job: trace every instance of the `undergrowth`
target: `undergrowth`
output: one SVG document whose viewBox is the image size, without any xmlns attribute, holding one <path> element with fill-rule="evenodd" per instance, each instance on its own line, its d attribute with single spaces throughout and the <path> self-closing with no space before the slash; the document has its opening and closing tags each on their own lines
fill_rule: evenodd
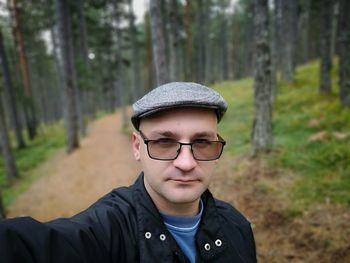
<svg viewBox="0 0 350 263">
<path fill-rule="evenodd" d="M 345 204 L 350 204 L 350 109 L 342 109 L 338 96 L 337 73 L 337 66 L 333 67 L 332 76 L 333 81 L 331 94 L 319 94 L 318 90 L 319 80 L 319 62 L 313 62 L 297 68 L 294 84 L 279 82 L 276 100 L 273 111 L 273 122 L 274 150 L 269 154 L 264 156 L 272 169 L 284 169 L 292 172 L 296 182 L 291 190 L 290 195 L 294 203 L 302 207 L 310 205 L 316 202 L 327 202 Z M 229 109 L 220 127 L 220 132 L 228 143 L 226 150 L 230 153 L 236 155 L 250 154 L 251 150 L 250 138 L 253 114 L 253 79 L 245 79 L 240 81 L 219 83 L 214 86 L 228 101 Z"/>
<path fill-rule="evenodd" d="M 0 159 L 0 188 L 2 191 L 5 206 L 10 204 L 18 194 L 26 190 L 32 182 L 37 176 L 31 172 L 60 149 L 64 147 L 65 143 L 65 139 L 63 126 L 62 122 L 51 126 L 39 126 L 38 136 L 32 141 L 26 139 L 26 147 L 22 149 L 13 149 L 13 152 L 19 174 L 19 178 L 11 183 L 8 182 L 5 174 L 2 156 Z"/>
</svg>

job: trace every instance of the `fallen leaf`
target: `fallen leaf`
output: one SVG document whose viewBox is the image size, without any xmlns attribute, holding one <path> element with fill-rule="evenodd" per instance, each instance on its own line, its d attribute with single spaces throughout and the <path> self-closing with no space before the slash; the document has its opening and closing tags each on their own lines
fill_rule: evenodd
<svg viewBox="0 0 350 263">
<path fill-rule="evenodd" d="M 322 132 L 318 132 L 314 134 L 309 137 L 308 142 L 310 142 L 325 141 L 331 139 L 331 134 L 329 132 L 325 131 L 320 131 Z"/>
<path fill-rule="evenodd" d="M 349 137 L 350 137 L 350 133 L 337 132 L 333 132 L 332 134 L 336 139 L 341 140 L 345 139 Z"/>
<path fill-rule="evenodd" d="M 322 120 L 323 122 L 324 117 L 319 117 L 321 118 L 317 118 L 309 120 L 308 125 L 308 127 L 313 128 L 319 126 L 319 125 L 321 122 Z"/>
</svg>

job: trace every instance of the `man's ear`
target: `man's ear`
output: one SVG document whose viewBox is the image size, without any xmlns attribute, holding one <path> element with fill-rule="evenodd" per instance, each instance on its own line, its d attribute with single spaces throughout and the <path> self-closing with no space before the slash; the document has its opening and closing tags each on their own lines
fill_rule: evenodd
<svg viewBox="0 0 350 263">
<path fill-rule="evenodd" d="M 132 147 L 135 160 L 139 161 L 140 159 L 140 141 L 138 136 L 136 132 L 133 132 L 132 137 Z"/>
</svg>

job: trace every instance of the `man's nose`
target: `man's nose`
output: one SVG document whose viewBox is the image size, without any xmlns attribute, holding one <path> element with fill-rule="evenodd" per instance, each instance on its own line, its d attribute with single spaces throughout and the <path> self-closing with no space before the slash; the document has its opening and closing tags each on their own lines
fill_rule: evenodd
<svg viewBox="0 0 350 263">
<path fill-rule="evenodd" d="M 189 171 L 195 168 L 197 164 L 197 161 L 194 159 L 192 151 L 190 145 L 182 145 L 181 149 L 178 151 L 180 151 L 178 156 L 177 157 L 174 161 L 174 166 L 184 171 Z"/>
</svg>

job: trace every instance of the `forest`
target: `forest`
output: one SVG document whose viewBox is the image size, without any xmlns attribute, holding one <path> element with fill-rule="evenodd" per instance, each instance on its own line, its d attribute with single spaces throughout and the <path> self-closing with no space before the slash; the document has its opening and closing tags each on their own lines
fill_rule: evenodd
<svg viewBox="0 0 350 263">
<path fill-rule="evenodd" d="M 5 217 L 13 202 L 39 178 L 33 171 L 63 149 L 67 157 L 83 148 L 82 141 L 89 136 L 89 127 L 95 121 L 116 112 L 121 114 L 121 133 L 130 133 L 129 106 L 149 90 L 161 84 L 173 81 L 192 81 L 205 84 L 221 92 L 229 104 L 229 110 L 220 129 L 227 142 L 227 159 L 236 165 L 217 179 L 224 187 L 217 192 L 229 194 L 227 180 L 231 180 L 242 197 L 222 196 L 239 206 L 253 221 L 257 238 L 258 259 L 263 262 L 350 262 L 350 104 L 350 2 L 345 0 L 192 0 L 74 0 L 2 0 L 0 4 L 0 121 L 0 218 Z M 144 7 L 144 14 L 136 13 L 140 6 Z M 261 199 L 264 205 L 251 199 Z"/>
</svg>

